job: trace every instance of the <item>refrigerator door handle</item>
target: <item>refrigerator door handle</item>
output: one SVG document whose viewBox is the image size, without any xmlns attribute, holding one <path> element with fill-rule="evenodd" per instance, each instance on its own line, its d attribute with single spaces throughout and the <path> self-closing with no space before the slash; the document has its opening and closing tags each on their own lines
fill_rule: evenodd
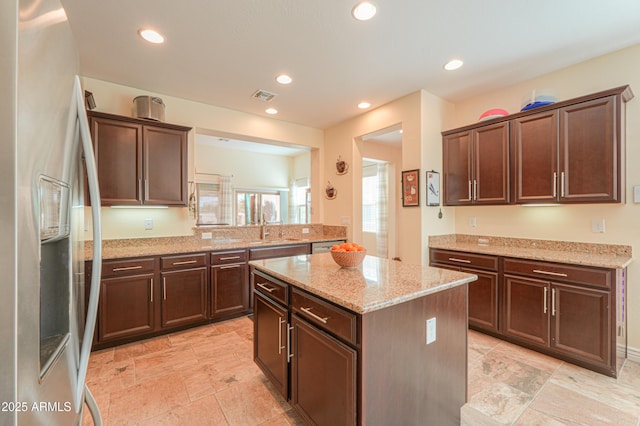
<svg viewBox="0 0 640 426">
<path fill-rule="evenodd" d="M 84 105 L 84 98 L 79 78 L 76 74 L 74 85 L 74 96 L 76 101 L 72 103 L 71 114 L 77 116 L 77 124 L 84 153 L 88 182 L 88 186 L 92 209 L 93 235 L 93 256 L 91 282 L 84 334 L 80 351 L 78 374 L 78 382 L 76 388 L 75 404 L 77 411 L 81 410 L 85 401 L 85 384 L 87 371 L 97 314 L 102 258 L 102 238 L 101 229 L 100 198 L 97 174 L 97 169 L 92 145 L 89 125 Z M 93 407 L 89 407 L 96 424 L 102 424 L 98 407 L 89 392 L 86 403 L 92 403 Z M 95 419 L 96 412 L 100 419 Z"/>
</svg>

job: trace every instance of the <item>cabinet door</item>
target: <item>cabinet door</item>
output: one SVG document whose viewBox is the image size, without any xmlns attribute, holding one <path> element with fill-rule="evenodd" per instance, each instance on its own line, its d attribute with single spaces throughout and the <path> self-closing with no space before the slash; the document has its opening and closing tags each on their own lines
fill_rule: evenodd
<svg viewBox="0 0 640 426">
<path fill-rule="evenodd" d="M 142 126 L 138 124 L 127 122 L 96 117 L 91 117 L 91 130 L 96 160 L 101 201 L 101 205 L 133 205 L 140 204 L 142 199 Z"/>
<path fill-rule="evenodd" d="M 468 284 L 468 315 L 469 325 L 476 329 L 493 331 L 498 332 L 498 274 L 494 272 L 488 272 L 465 268 L 461 268 L 460 271 L 474 274 L 478 276 L 478 280 Z"/>
<path fill-rule="evenodd" d="M 183 131 L 148 126 L 144 126 L 144 142 L 143 146 L 144 156 L 144 183 L 145 189 L 144 204 L 157 205 L 172 205 L 187 206 L 187 133 Z"/>
<path fill-rule="evenodd" d="M 474 129 L 472 133 L 473 147 L 473 173 L 472 196 L 474 204 L 508 204 L 510 200 L 509 187 L 509 122 L 505 122 Z"/>
<path fill-rule="evenodd" d="M 460 205 L 471 204 L 472 198 L 471 190 L 472 174 L 471 165 L 472 167 L 472 140 L 471 131 L 466 131 L 443 137 L 443 179 L 444 201 L 444 205 Z"/>
<path fill-rule="evenodd" d="M 504 280 L 504 334 L 516 338 L 541 345 L 548 346 L 549 340 L 548 287 L 548 282 L 505 275 Z"/>
<path fill-rule="evenodd" d="M 289 332 L 288 328 L 287 311 L 258 293 L 254 293 L 254 361 L 284 398 L 288 400 L 288 351 L 287 336 Z"/>
<path fill-rule="evenodd" d="M 101 279 L 101 290 L 99 306 L 99 338 L 100 342 L 143 334 L 154 330 L 154 284 L 153 273 L 140 275 Z"/>
<path fill-rule="evenodd" d="M 249 285 L 247 264 L 233 264 L 213 267 L 211 268 L 212 274 L 212 287 L 213 291 L 212 304 L 212 313 L 213 317 L 219 317 L 247 311 L 249 308 Z"/>
<path fill-rule="evenodd" d="M 161 321 L 162 328 L 206 321 L 208 317 L 207 312 L 207 269 L 205 267 L 193 269 L 164 272 L 161 273 L 162 280 Z"/>
<path fill-rule="evenodd" d="M 292 331 L 291 404 L 300 414 L 308 424 L 327 425 L 355 425 L 357 413 L 356 396 L 356 377 L 357 355 L 356 351 L 294 315 L 292 315 Z"/>
<path fill-rule="evenodd" d="M 526 203 L 543 203 L 558 202 L 558 112 L 554 110 L 515 119 L 512 122 L 511 132 L 513 144 L 513 158 L 515 197 L 515 202 L 519 204 Z"/>
<path fill-rule="evenodd" d="M 560 144 L 561 200 L 565 202 L 613 202 L 620 201 L 621 193 L 621 151 L 621 147 L 618 122 L 619 120 L 615 96 L 608 97 L 578 104 L 560 109 Z"/>
<path fill-rule="evenodd" d="M 578 359 L 609 365 L 611 360 L 611 325 L 609 314 L 609 293 L 607 292 L 553 283 L 551 287 L 552 295 L 551 309 L 552 321 L 552 337 L 551 346 L 563 351 Z"/>
</svg>

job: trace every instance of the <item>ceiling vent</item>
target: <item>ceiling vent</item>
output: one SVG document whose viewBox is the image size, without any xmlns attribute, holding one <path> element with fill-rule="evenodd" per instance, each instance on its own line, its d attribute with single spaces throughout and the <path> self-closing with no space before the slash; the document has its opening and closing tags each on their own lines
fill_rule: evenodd
<svg viewBox="0 0 640 426">
<path fill-rule="evenodd" d="M 267 102 L 269 102 L 277 96 L 276 94 L 263 90 L 260 89 L 253 93 L 252 98 L 260 100 Z"/>
</svg>

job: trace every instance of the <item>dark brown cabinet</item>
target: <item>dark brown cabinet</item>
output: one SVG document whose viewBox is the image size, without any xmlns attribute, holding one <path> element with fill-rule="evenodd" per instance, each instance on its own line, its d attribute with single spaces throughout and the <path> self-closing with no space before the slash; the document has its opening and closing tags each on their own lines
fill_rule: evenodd
<svg viewBox="0 0 640 426">
<path fill-rule="evenodd" d="M 231 251 L 212 253 L 211 258 L 212 316 L 215 318 L 222 317 L 249 311 L 249 291 L 250 291 L 246 250 L 238 250 L 236 251 Z"/>
<path fill-rule="evenodd" d="M 289 334 L 288 325 L 288 310 L 256 291 L 254 298 L 254 360 L 282 396 L 288 399 L 289 379 L 288 370 L 289 366 L 288 347 L 288 338 Z"/>
<path fill-rule="evenodd" d="M 204 323 L 208 318 L 208 287 L 206 254 L 202 254 L 171 256 L 164 256 L 160 259 L 162 269 L 161 273 L 162 287 L 161 310 L 161 327 L 167 328 L 191 324 Z"/>
<path fill-rule="evenodd" d="M 430 265 L 472 273 L 478 276 L 478 280 L 469 284 L 469 327 L 485 332 L 611 376 L 616 377 L 626 356 L 625 275 L 627 271 L 580 265 L 575 265 L 431 248 L 430 253 Z"/>
<path fill-rule="evenodd" d="M 154 205 L 187 206 L 187 135 L 190 128 L 186 127 L 90 111 L 89 116 L 102 201 L 101 205 Z"/>
<path fill-rule="evenodd" d="M 443 132 L 443 188 L 445 205 L 492 204 L 504 204 L 510 201 L 517 204 L 538 203 L 624 203 L 624 123 L 626 102 L 634 97 L 628 85 L 621 87 L 494 119 L 487 123 L 479 123 Z M 505 134 L 510 148 L 502 147 Z"/>
<path fill-rule="evenodd" d="M 98 311 L 98 339 L 101 343 L 145 334 L 155 330 L 155 318 L 154 311 L 157 298 L 154 287 L 154 268 L 155 262 L 153 258 L 103 262 L 103 272 L 101 281 L 100 296 Z"/>
<path fill-rule="evenodd" d="M 353 349 L 294 314 L 291 321 L 292 344 L 291 385 L 291 404 L 308 424 L 327 425 L 356 425 L 356 394 L 357 386 L 356 375 L 357 352 Z"/>
<path fill-rule="evenodd" d="M 444 205 L 493 204 L 508 204 L 510 200 L 509 179 L 509 122 L 503 122 L 458 132 L 443 132 Z"/>
<path fill-rule="evenodd" d="M 289 286 L 288 284 L 255 270 L 252 274 L 254 293 L 254 359 L 256 363 L 284 397 L 290 400 L 291 404 L 308 424 L 330 424 L 351 425 L 356 424 L 357 410 L 357 350 L 346 343 L 356 344 L 356 315 Z"/>
<path fill-rule="evenodd" d="M 431 249 L 430 254 L 430 265 L 440 267 L 457 270 L 477 275 L 478 279 L 468 285 L 468 318 L 470 327 L 482 331 L 497 332 L 499 328 L 498 301 L 499 294 L 498 261 L 497 256 L 482 255 Z"/>
</svg>

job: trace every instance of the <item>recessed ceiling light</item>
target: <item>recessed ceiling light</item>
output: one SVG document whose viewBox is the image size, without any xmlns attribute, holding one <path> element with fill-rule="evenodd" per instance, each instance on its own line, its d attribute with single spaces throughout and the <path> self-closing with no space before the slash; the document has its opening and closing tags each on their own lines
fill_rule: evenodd
<svg viewBox="0 0 640 426">
<path fill-rule="evenodd" d="M 449 71 L 458 69 L 459 68 L 463 65 L 463 61 L 459 59 L 454 59 L 448 62 L 444 65 L 444 69 Z"/>
<path fill-rule="evenodd" d="M 265 110 L 266 113 L 272 115 L 274 115 L 278 113 L 278 110 L 274 108 L 269 108 Z"/>
<path fill-rule="evenodd" d="M 358 108 L 362 109 L 366 109 L 370 107 L 371 105 L 370 103 L 365 101 L 358 104 Z"/>
<path fill-rule="evenodd" d="M 147 41 L 151 43 L 158 44 L 163 43 L 165 39 L 164 38 L 161 34 L 151 29 L 142 29 L 138 31 L 138 32 L 141 37 Z"/>
<path fill-rule="evenodd" d="M 292 82 L 292 78 L 289 75 L 283 74 L 276 76 L 276 81 L 279 83 L 284 85 L 289 84 Z"/>
<path fill-rule="evenodd" d="M 368 1 L 362 1 L 355 6 L 352 10 L 352 14 L 355 19 L 363 21 L 371 19 L 376 13 L 376 6 L 372 3 Z"/>
</svg>

